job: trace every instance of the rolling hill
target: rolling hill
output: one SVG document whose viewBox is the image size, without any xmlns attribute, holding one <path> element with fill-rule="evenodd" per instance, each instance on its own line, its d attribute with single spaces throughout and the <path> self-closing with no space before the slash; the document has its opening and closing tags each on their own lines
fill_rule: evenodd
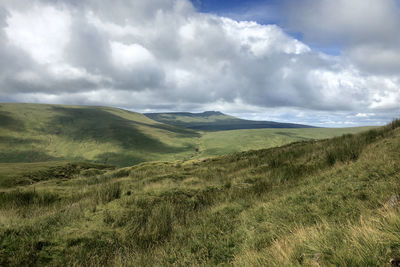
<svg viewBox="0 0 400 267">
<path fill-rule="evenodd" d="M 0 266 L 193 266 L 227 265 L 240 266 L 390 266 L 390 259 L 400 257 L 400 119 L 386 126 L 360 133 L 316 141 L 304 141 L 269 149 L 257 150 L 198 160 L 167 162 L 149 162 L 126 168 L 110 170 L 101 165 L 82 166 L 78 164 L 53 166 L 48 169 L 32 170 L 32 177 L 45 177 L 31 180 L 29 184 L 0 189 Z M 63 169 L 70 170 L 65 176 L 39 176 L 35 173 L 65 173 Z M 27 168 L 39 168 L 35 165 Z"/>
<path fill-rule="evenodd" d="M 100 163 L 113 164 L 120 166 L 128 166 L 141 162 L 151 160 L 183 158 L 194 153 L 193 139 L 201 136 L 195 131 L 156 122 L 139 113 L 114 108 L 102 107 L 71 106 L 30 104 L 0 104 L 0 162 L 31 162 L 68 160 L 77 161 L 91 161 Z"/>
<path fill-rule="evenodd" d="M 312 126 L 289 123 L 283 123 L 268 121 L 256 121 L 240 119 L 217 111 L 207 111 L 202 113 L 190 113 L 186 112 L 166 113 L 145 113 L 146 116 L 153 120 L 164 123 L 181 126 L 191 129 L 206 131 L 237 130 L 238 129 L 251 129 L 274 128 L 315 128 Z"/>
<path fill-rule="evenodd" d="M 367 126 L 365 127 L 337 128 L 306 128 L 284 129 L 278 128 L 256 129 L 233 130 L 200 132 L 202 135 L 198 145 L 199 151 L 198 153 L 199 157 L 217 156 L 229 154 L 237 152 L 252 150 L 257 150 L 263 148 L 268 148 L 277 147 L 291 143 L 310 140 L 316 140 L 329 138 L 346 134 L 357 133 L 376 128 Z"/>
<path fill-rule="evenodd" d="M 108 107 L 71 106 L 61 105 L 23 104 L 8 104 L 2 103 L 0 107 L 0 163 L 21 163 L 55 161 L 81 161 L 120 166 L 128 166 L 147 161 L 163 161 L 184 160 L 213 156 L 242 151 L 279 146 L 293 142 L 315 139 L 322 139 L 365 130 L 364 127 L 336 129 L 319 128 L 291 129 L 276 128 L 270 129 L 233 130 L 217 131 L 199 131 L 155 121 L 139 113 Z M 219 122 L 224 127 L 222 121 L 226 120 L 230 122 L 237 119 L 215 112 L 206 117 L 194 117 L 199 122 L 212 121 L 217 129 Z"/>
</svg>

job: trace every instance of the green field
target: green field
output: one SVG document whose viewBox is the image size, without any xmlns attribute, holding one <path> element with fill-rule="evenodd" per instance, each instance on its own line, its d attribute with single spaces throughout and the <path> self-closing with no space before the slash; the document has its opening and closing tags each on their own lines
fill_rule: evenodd
<svg viewBox="0 0 400 267">
<path fill-rule="evenodd" d="M 352 128 L 314 128 L 292 129 L 262 129 L 240 130 L 223 131 L 203 132 L 199 143 L 200 155 L 205 157 L 209 156 L 222 155 L 242 151 L 253 150 L 280 146 L 294 142 L 323 139 L 339 136 L 346 134 L 362 132 L 373 128 L 375 127 L 356 127 Z"/>
<path fill-rule="evenodd" d="M 259 149 L 283 145 L 292 142 L 333 137 L 348 133 L 360 132 L 367 128 L 324 129 L 320 128 L 300 129 L 264 129 L 221 131 L 206 132 L 187 129 L 154 121 L 141 114 L 115 108 L 28 104 L 0 104 L 0 162 L 5 163 L 57 161 L 83 161 L 120 166 L 130 166 L 141 162 L 152 161 L 162 161 L 185 160 L 225 154 L 252 149 Z"/>
<path fill-rule="evenodd" d="M 112 170 L 110 166 L 60 163 L 46 168 L 45 164 L 24 166 L 32 173 L 29 177 L 16 173 L 22 183 L 8 184 L 0 189 L 0 266 L 208 266 L 212 265 L 255 266 L 390 266 L 389 260 L 400 256 L 400 121 L 396 120 L 387 126 L 352 135 L 346 135 L 326 140 L 297 142 L 280 147 L 236 153 L 207 159 L 169 162 L 147 162 L 135 166 Z M 10 163 L 2 166 L 3 169 L 18 168 L 19 164 Z"/>
</svg>

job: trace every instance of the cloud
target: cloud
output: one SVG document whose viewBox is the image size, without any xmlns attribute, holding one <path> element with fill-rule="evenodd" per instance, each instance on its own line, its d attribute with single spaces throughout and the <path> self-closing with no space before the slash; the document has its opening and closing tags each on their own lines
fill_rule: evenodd
<svg viewBox="0 0 400 267">
<path fill-rule="evenodd" d="M 342 47 L 344 55 L 349 58 L 356 64 L 358 68 L 371 73 L 390 74 L 397 73 L 400 69 L 399 61 L 400 55 L 400 7 L 398 0 L 330 0 L 322 1 L 303 0 L 299 1 L 286 1 L 286 7 L 288 27 L 294 31 L 301 32 L 307 42 L 319 44 L 327 44 Z"/>
<path fill-rule="evenodd" d="M 376 115 L 373 113 L 358 113 L 354 116 L 360 118 L 365 118 Z"/>
<path fill-rule="evenodd" d="M 308 38 L 325 42 L 342 42 L 361 43 L 377 41 L 393 41 L 399 38 L 392 33 L 399 31 L 399 7 L 396 0 L 354 0 L 350 1 L 344 0 L 328 0 L 316 2 L 312 0 L 301 0 L 296 2 L 290 1 L 286 3 L 287 12 L 289 13 L 288 19 L 291 27 L 301 30 Z"/>
<path fill-rule="evenodd" d="M 70 34 L 69 32 L 71 20 L 70 14 L 61 11 L 51 6 L 46 6 L 41 8 L 38 6 L 33 6 L 32 9 L 22 12 L 15 10 L 9 10 L 9 15 L 6 21 L 8 26 L 5 29 L 5 33 L 10 43 L 15 46 L 20 48 L 26 52 L 37 62 L 43 64 L 63 61 L 63 49 L 68 42 Z"/>
<path fill-rule="evenodd" d="M 262 25 L 255 22 L 243 21 L 197 12 L 188 0 L 119 0 L 115 1 L 83 0 L 57 0 L 12 1 L 4 0 L 0 12 L 0 101 L 12 101 L 107 105 L 139 110 L 179 110 L 198 111 L 206 109 L 220 110 L 237 114 L 266 114 L 274 109 L 286 112 L 274 117 L 283 119 L 304 120 L 319 112 L 348 114 L 386 113 L 398 109 L 400 80 L 396 73 L 399 68 L 397 38 L 390 34 L 397 30 L 397 18 L 393 12 L 397 6 L 392 6 L 390 0 L 383 0 L 381 5 L 371 0 L 372 10 L 360 0 L 353 1 L 359 6 L 352 6 L 346 1 L 339 1 L 338 7 L 332 7 L 329 1 L 314 5 L 308 0 L 301 1 L 303 5 L 293 17 L 295 28 L 303 32 L 306 40 L 324 43 L 336 43 L 346 46 L 341 56 L 330 56 L 314 50 L 305 43 L 292 37 L 277 25 Z M 388 24 L 377 26 L 371 21 L 363 22 L 365 13 L 375 19 L 389 17 Z M 336 24 L 333 16 L 327 13 L 329 8 L 344 17 Z M 313 10 L 321 13 L 322 17 L 309 12 L 312 5 Z M 373 42 L 372 34 L 381 41 Z M 323 30 L 323 25 L 327 29 L 328 35 Z M 371 56 L 363 57 L 368 52 Z"/>
</svg>

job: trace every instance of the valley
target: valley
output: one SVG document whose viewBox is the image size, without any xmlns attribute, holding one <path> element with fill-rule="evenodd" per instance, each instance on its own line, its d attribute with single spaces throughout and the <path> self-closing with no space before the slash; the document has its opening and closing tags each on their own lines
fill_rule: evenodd
<svg viewBox="0 0 400 267">
<path fill-rule="evenodd" d="M 280 128 L 200 131 L 154 121 L 141 114 L 114 108 L 24 104 L 0 104 L 0 138 L 1 144 L 0 183 L 0 258 L 1 266 L 56 266 L 60 265 L 85 266 L 195 266 L 199 265 L 270 266 L 386 266 L 390 259 L 400 254 L 400 214 L 399 210 L 400 168 L 400 121 L 396 120 L 384 127 L 365 127 L 340 129 L 312 128 L 284 129 Z"/>
<path fill-rule="evenodd" d="M 204 131 L 189 129 L 181 125 L 173 125 L 155 121 L 139 113 L 108 107 L 94 107 L 30 104 L 0 104 L 0 163 L 14 163 L 56 161 L 86 161 L 123 167 L 149 161 L 163 161 L 186 160 L 226 154 L 235 152 L 279 146 L 293 142 L 307 140 L 328 138 L 348 133 L 355 133 L 368 129 L 363 127 L 330 129 L 326 128 L 281 128 L 211 131 Z M 208 121 L 218 124 L 213 115 L 211 119 L 207 112 L 205 117 L 197 116 L 197 120 Z M 221 118 L 240 120 L 226 115 L 217 115 Z"/>
<path fill-rule="evenodd" d="M 0 0 L 0 267 L 81 267 L 202 266 L 270 267 L 400 267 L 400 0 L 311 1 L 248 0 L 244 1 L 186 0 Z"/>
<path fill-rule="evenodd" d="M 350 265 L 369 266 L 387 266 L 390 259 L 399 255 L 400 217 L 398 195 L 400 187 L 400 121 L 396 120 L 387 126 L 324 140 L 307 140 L 276 147 L 201 159 L 149 162 L 123 168 L 87 163 L 52 163 L 47 167 L 42 163 L 23 163 L 30 174 L 16 172 L 14 177 L 1 185 L 0 198 L 0 265 L 37 266 L 48 265 L 123 266 L 174 265 L 295 266 L 346 266 Z M 0 173 L 7 172 L 6 165 L 0 165 Z"/>
</svg>

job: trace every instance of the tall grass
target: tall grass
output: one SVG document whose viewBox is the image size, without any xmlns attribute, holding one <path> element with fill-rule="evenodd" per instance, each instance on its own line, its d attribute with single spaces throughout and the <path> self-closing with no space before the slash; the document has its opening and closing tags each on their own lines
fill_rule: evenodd
<svg viewBox="0 0 400 267">
<path fill-rule="evenodd" d="M 24 207 L 27 207 L 33 205 L 43 206 L 47 206 L 52 204 L 60 199 L 58 195 L 54 193 L 43 191 L 45 192 L 38 192 L 31 190 L 24 191 L 20 190 L 11 190 L 13 191 L 0 192 L 0 208 L 5 209 Z"/>
<path fill-rule="evenodd" d="M 326 150 L 326 160 L 329 165 L 333 165 L 337 162 L 345 162 L 354 161 L 358 159 L 363 150 L 365 147 L 378 139 L 386 137 L 393 130 L 400 127 L 400 119 L 394 120 L 386 126 L 378 129 L 373 129 L 362 133 L 358 135 L 354 135 L 348 134 L 338 137 L 332 139 L 328 142 Z"/>
<path fill-rule="evenodd" d="M 121 184 L 118 182 L 110 182 L 112 183 L 107 183 L 99 185 L 96 189 L 96 201 L 104 204 L 119 198 L 121 197 Z"/>
<path fill-rule="evenodd" d="M 393 257 L 400 257 L 400 220 L 398 194 L 400 187 L 400 141 L 399 122 L 395 121 L 388 126 L 360 134 L 319 141 L 304 141 L 277 148 L 237 153 L 221 157 L 182 162 L 162 162 L 146 163 L 135 166 L 88 177 L 81 173 L 66 179 L 46 179 L 32 185 L 25 185 L 17 189 L 3 190 L 0 195 L 0 264 L 6 266 L 70 265 L 75 266 L 203 266 L 214 265 L 263 266 L 384 266 Z M 36 211 L 27 214 L 28 208 Z"/>
<path fill-rule="evenodd" d="M 280 238 L 273 242 L 270 248 L 255 252 L 244 253 L 244 255 L 237 260 L 238 265 L 248 265 L 291 266 L 301 265 L 308 266 L 390 266 L 389 262 L 391 258 L 396 258 L 400 254 L 399 241 L 399 235 L 400 215 L 399 210 L 389 210 L 381 213 L 377 216 L 368 219 L 361 217 L 358 221 L 339 225 L 326 222 L 322 222 L 312 227 L 307 227 L 299 226 L 293 229 L 289 235 Z"/>
</svg>

